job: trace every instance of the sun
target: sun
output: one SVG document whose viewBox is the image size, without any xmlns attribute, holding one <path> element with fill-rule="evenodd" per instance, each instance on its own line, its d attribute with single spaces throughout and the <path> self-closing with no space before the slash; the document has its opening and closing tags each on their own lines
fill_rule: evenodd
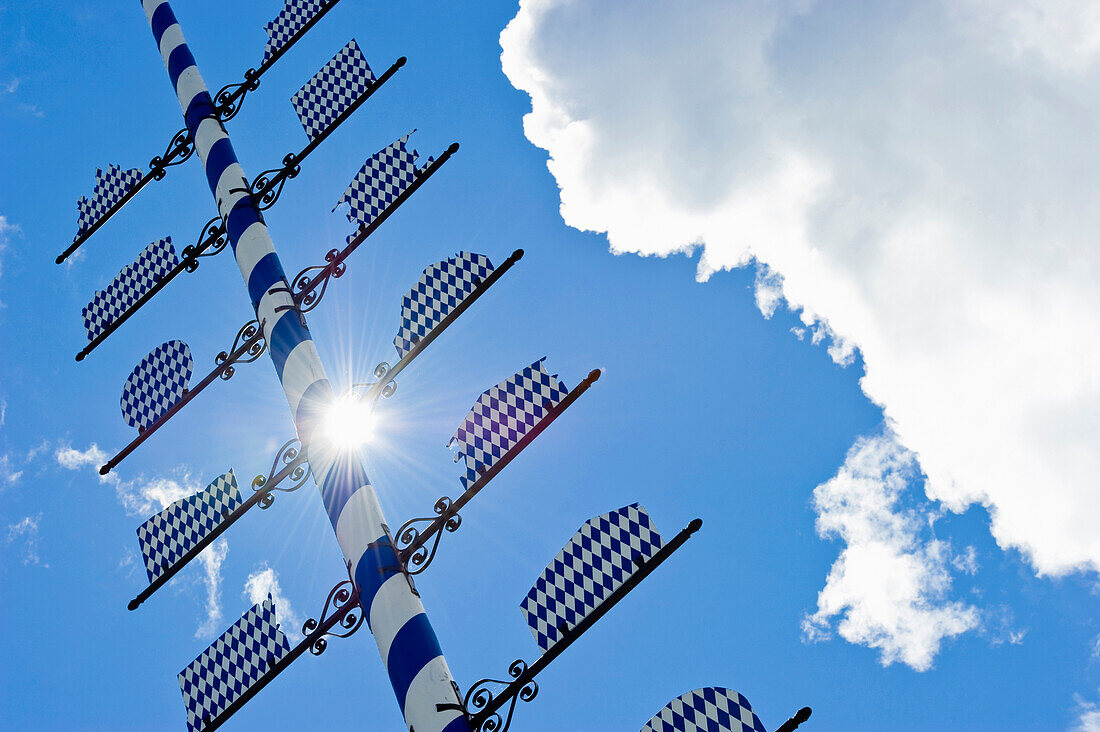
<svg viewBox="0 0 1100 732">
<path fill-rule="evenodd" d="M 377 417 L 372 405 L 363 401 L 354 394 L 347 394 L 337 398 L 326 413 L 323 422 L 322 429 L 325 438 L 334 444 L 347 449 L 355 449 L 371 441 L 374 437 L 377 424 Z"/>
</svg>

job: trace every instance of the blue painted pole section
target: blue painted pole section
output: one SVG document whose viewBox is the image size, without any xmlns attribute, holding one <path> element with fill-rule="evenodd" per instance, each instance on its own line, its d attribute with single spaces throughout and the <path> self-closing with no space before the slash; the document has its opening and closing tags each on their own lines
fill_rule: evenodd
<svg viewBox="0 0 1100 732">
<path fill-rule="evenodd" d="M 290 287 L 261 215 L 248 190 L 248 183 L 224 128 L 215 116 L 212 101 L 170 6 L 165 0 L 143 0 L 143 5 L 215 199 L 256 314 L 264 329 L 270 354 L 283 387 L 302 445 L 308 445 L 308 459 L 340 546 L 360 593 L 360 601 L 410 732 L 470 732 L 469 724 L 455 705 L 460 701 L 437 639 L 418 596 L 405 576 L 396 569 L 398 561 L 380 506 L 356 452 L 338 448 L 321 437 L 311 441 L 316 427 L 335 398 L 302 315 L 294 306 Z M 437 703 L 450 707 L 438 712 Z"/>
</svg>

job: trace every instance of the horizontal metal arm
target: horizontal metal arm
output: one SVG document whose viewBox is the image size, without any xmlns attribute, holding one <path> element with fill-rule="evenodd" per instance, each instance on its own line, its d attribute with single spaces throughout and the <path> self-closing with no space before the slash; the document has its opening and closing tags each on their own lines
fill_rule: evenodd
<svg viewBox="0 0 1100 732">
<path fill-rule="evenodd" d="M 803 707 L 791 718 L 774 731 L 777 732 L 792 732 L 796 729 L 811 716 L 812 712 L 811 707 Z"/>
<path fill-rule="evenodd" d="M 216 359 L 217 366 L 195 387 L 186 391 L 180 400 L 144 430 L 140 430 L 137 437 L 99 469 L 100 475 L 105 475 L 146 440 L 218 377 L 227 380 L 235 373 L 234 365 L 248 353 L 248 358 L 240 362 L 247 363 L 256 360 L 266 349 L 267 345 L 264 339 L 264 324 L 256 321 L 249 321 L 239 332 L 233 348 L 230 352 L 221 352 Z M 236 347 L 243 335 L 245 341 Z M 248 331 L 253 328 L 254 332 L 248 336 Z"/>
<path fill-rule="evenodd" d="M 298 489 L 308 479 L 310 472 L 304 448 L 293 446 L 299 441 L 295 439 L 285 443 L 277 454 L 271 471 L 266 478 L 260 474 L 252 482 L 254 492 L 247 500 L 226 516 L 220 524 L 209 534 L 202 539 L 129 602 L 128 609 L 133 611 L 165 584 L 257 503 L 263 508 L 270 506 L 274 499 L 272 492 L 276 490 L 290 492 Z M 279 488 L 280 483 L 288 477 L 292 479 L 291 487 Z M 280 461 L 286 463 L 283 468 L 275 470 Z"/>
<path fill-rule="evenodd" d="M 424 546 L 457 518 L 459 511 L 540 434 L 600 378 L 601 371 L 594 368 L 580 384 L 568 393 L 562 401 L 549 409 L 544 417 L 491 467 L 479 476 L 477 480 L 454 502 L 445 497 L 436 502 L 438 516 L 421 532 L 412 525 L 426 519 L 412 519 L 399 528 L 396 537 L 399 558 L 404 566 L 413 565 L 418 568 L 409 570 L 410 574 L 417 574 L 429 564 L 438 541 L 437 537 L 430 553 Z"/>
<path fill-rule="evenodd" d="M 223 724 L 261 690 L 307 650 L 317 656 L 328 646 L 323 636 L 330 635 L 346 637 L 355 632 L 363 623 L 362 609 L 358 606 L 359 594 L 353 582 L 345 581 L 333 588 L 325 607 L 325 613 L 334 598 L 340 603 L 331 615 L 326 618 L 323 612 L 321 622 L 311 619 L 306 622 L 303 631 L 313 628 L 298 645 L 270 667 L 267 672 L 246 690 L 220 714 L 208 721 L 205 720 L 200 732 L 212 732 Z M 330 632 L 339 623 L 346 632 Z M 342 585 L 351 585 L 344 589 Z"/>
<path fill-rule="evenodd" d="M 516 249 L 505 261 L 480 283 L 473 290 L 462 302 L 425 335 L 392 367 L 381 363 L 375 370 L 375 375 L 379 380 L 362 396 L 365 401 L 375 401 L 381 396 L 386 396 L 386 389 L 400 373 L 463 313 L 524 256 L 524 249 Z"/>
<path fill-rule="evenodd" d="M 375 218 L 368 225 L 361 227 L 343 250 L 332 249 L 326 256 L 327 264 L 306 268 L 295 277 L 293 286 L 295 303 L 302 312 L 307 312 L 316 306 L 323 295 L 330 278 L 338 278 L 346 268 L 344 261 L 351 254 L 404 202 L 460 148 L 456 141 L 450 145 L 444 153 L 425 168 L 404 191 L 400 194 Z M 313 270 L 320 270 L 316 276 L 309 278 L 307 273 Z"/>
<path fill-rule="evenodd" d="M 483 679 L 469 689 L 464 701 L 472 729 L 481 732 L 505 732 L 510 721 L 516 697 L 528 701 L 537 694 L 536 676 L 585 632 L 689 539 L 702 525 L 702 519 L 696 518 L 646 562 L 601 604 L 572 629 L 564 632 L 559 641 L 528 667 L 524 661 L 515 661 L 509 671 L 515 680 L 498 694 L 492 694 L 484 684 L 501 683 L 490 679 Z M 504 704 L 509 704 L 506 720 L 501 720 L 497 712 Z M 470 713 L 471 704 L 478 709 Z"/>
</svg>

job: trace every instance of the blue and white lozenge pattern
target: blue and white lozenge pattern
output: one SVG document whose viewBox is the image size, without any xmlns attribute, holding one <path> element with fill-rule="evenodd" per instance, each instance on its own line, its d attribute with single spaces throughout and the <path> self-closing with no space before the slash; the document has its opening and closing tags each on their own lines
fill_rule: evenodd
<svg viewBox="0 0 1100 732">
<path fill-rule="evenodd" d="M 134 262 L 122 269 L 104 290 L 98 291 L 82 312 L 84 325 L 89 341 L 93 340 L 118 318 L 129 310 L 179 263 L 170 236 L 150 243 Z"/>
<path fill-rule="evenodd" d="M 604 601 L 662 547 L 663 541 L 644 508 L 636 503 L 586 521 L 542 573 L 521 605 L 521 609 L 541 650 L 546 652 Z"/>
<path fill-rule="evenodd" d="M 744 695 L 730 689 L 717 687 L 706 687 L 689 692 L 673 700 L 652 717 L 640 732 L 767 732 Z"/>
</svg>

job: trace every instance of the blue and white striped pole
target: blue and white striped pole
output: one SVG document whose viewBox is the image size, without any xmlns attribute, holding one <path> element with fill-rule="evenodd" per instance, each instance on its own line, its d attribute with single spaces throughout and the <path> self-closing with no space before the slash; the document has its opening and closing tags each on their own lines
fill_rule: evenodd
<svg viewBox="0 0 1100 732">
<path fill-rule="evenodd" d="M 399 563 L 376 496 L 356 453 L 330 444 L 321 436 L 310 440 L 334 396 L 304 319 L 295 307 L 288 282 L 261 215 L 248 190 L 248 184 L 225 129 L 215 116 L 212 100 L 168 2 L 164 0 L 142 0 L 145 11 L 192 136 L 259 321 L 263 323 L 270 354 L 282 384 L 301 443 L 308 446 L 308 459 L 340 546 L 360 594 L 360 601 L 410 732 L 469 732 L 469 725 L 456 704 L 460 701 L 447 664 L 418 596 L 397 567 Z"/>
</svg>

